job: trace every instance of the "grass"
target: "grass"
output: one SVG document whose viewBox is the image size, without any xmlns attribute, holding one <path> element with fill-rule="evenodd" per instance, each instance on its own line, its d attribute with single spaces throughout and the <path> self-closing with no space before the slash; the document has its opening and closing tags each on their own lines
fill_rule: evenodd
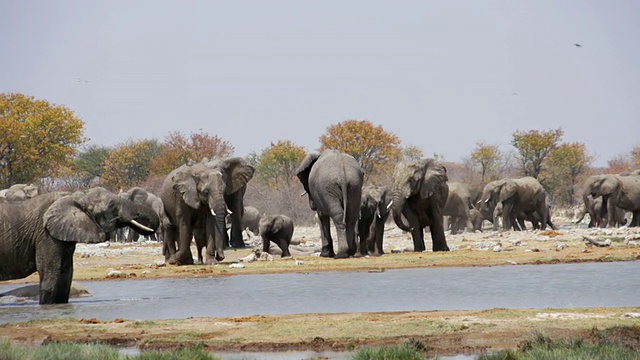
<svg viewBox="0 0 640 360">
<path fill-rule="evenodd" d="M 214 360 L 219 358 L 211 355 L 200 347 L 186 347 L 168 351 L 145 350 L 138 355 L 126 355 L 121 353 L 117 348 L 105 345 L 95 344 L 51 343 L 38 347 L 24 347 L 13 345 L 8 340 L 0 340 L 0 360 L 84 360 L 179 360 L 183 359 L 196 360 Z"/>
<path fill-rule="evenodd" d="M 382 347 L 364 347 L 357 350 L 353 356 L 353 360 L 422 360 L 426 359 L 424 352 L 428 351 L 429 347 L 420 341 L 410 340 L 401 345 Z"/>
</svg>

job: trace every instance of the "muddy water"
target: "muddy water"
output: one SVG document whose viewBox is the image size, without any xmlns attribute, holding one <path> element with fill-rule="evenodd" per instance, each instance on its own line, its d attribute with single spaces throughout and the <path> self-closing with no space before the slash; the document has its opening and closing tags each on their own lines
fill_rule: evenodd
<svg viewBox="0 0 640 360">
<path fill-rule="evenodd" d="M 164 279 L 81 282 L 93 296 L 86 298 L 71 299 L 71 304 L 40 306 L 35 302 L 0 304 L 0 323 L 5 323 L 46 318 L 72 317 L 111 320 L 118 318 L 141 320 L 199 317 L 243 316 L 257 314 L 271 314 L 434 310 L 508 308 L 585 307 L 600 306 L 607 307 L 640 305 L 640 261 L 628 262 L 445 268 L 427 268 L 385 271 L 376 273 L 362 272 L 339 272 L 296 274 L 243 275 L 214 278 Z M 12 289 L 18 285 L 0 285 L 0 292 Z"/>
</svg>

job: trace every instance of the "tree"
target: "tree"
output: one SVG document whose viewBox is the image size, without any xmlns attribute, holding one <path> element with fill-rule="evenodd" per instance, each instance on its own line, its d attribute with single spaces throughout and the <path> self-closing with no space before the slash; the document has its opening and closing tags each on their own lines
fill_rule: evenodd
<svg viewBox="0 0 640 360">
<path fill-rule="evenodd" d="M 121 189 L 126 189 L 138 185 L 147 179 L 151 173 L 150 169 L 150 165 L 153 159 L 159 156 L 162 152 L 162 146 L 155 140 L 144 140 L 136 141 L 128 140 L 112 149 L 104 164 L 105 169 L 103 173 L 102 179 L 105 185 L 115 191 Z"/>
<path fill-rule="evenodd" d="M 499 179 L 499 173 L 498 171 L 503 161 L 503 156 L 498 146 L 494 145 L 488 145 L 483 142 L 478 142 L 471 155 L 471 160 L 480 170 L 482 184 Z"/>
<path fill-rule="evenodd" d="M 261 154 L 255 161 L 256 172 L 257 178 L 269 185 L 277 188 L 280 184 L 284 184 L 288 187 L 291 186 L 291 181 L 294 176 L 294 172 L 306 155 L 306 151 L 303 147 L 297 146 L 288 140 L 279 140 L 277 143 L 271 143 L 270 147 L 263 150 Z M 247 160 L 251 163 L 251 159 Z"/>
<path fill-rule="evenodd" d="M 636 169 L 640 168 L 640 145 L 636 145 L 631 151 L 630 156 L 630 161 L 633 167 Z"/>
<path fill-rule="evenodd" d="M 81 182 L 87 185 L 94 179 L 101 177 L 105 169 L 105 162 L 110 155 L 111 149 L 103 146 L 91 145 L 77 155 L 75 162 L 75 166 L 76 172 Z"/>
<path fill-rule="evenodd" d="M 545 187 L 551 196 L 559 202 L 566 205 L 573 205 L 574 201 L 576 184 L 577 186 L 580 176 L 584 174 L 589 168 L 594 159 L 594 157 L 587 154 L 586 148 L 585 144 L 575 142 L 569 143 L 561 144 L 550 154 L 546 165 L 547 169 L 544 174 L 544 179 Z"/>
<path fill-rule="evenodd" d="M 212 159 L 217 157 L 222 158 L 227 157 L 233 154 L 234 148 L 228 142 L 223 140 L 216 135 L 211 135 L 204 132 L 196 133 L 191 133 L 188 137 L 180 132 L 171 132 L 165 138 L 161 155 L 155 159 L 152 165 L 152 171 L 157 174 L 167 174 L 176 168 L 190 161 L 200 161 L 205 157 Z"/>
<path fill-rule="evenodd" d="M 419 147 L 414 145 L 409 145 L 402 148 L 402 159 L 405 161 L 415 161 L 421 159 L 425 157 L 423 150 Z"/>
<path fill-rule="evenodd" d="M 622 172 L 627 171 L 632 167 L 630 159 L 628 154 L 619 154 L 606 161 L 608 166 L 604 171 L 604 173 L 611 174 L 617 174 Z"/>
<path fill-rule="evenodd" d="M 511 144 L 517 149 L 518 153 L 517 159 L 519 162 L 524 176 L 531 176 L 537 179 L 542 171 L 545 159 L 556 149 L 564 133 L 560 127 L 559 129 L 545 131 L 531 130 L 526 132 L 518 131 L 514 132 Z"/>
<path fill-rule="evenodd" d="M 347 120 L 342 122 L 328 127 L 326 133 L 319 138 L 321 144 L 320 151 L 327 149 L 335 149 L 351 155 L 357 160 L 365 173 L 365 177 L 375 173 L 377 169 L 381 168 L 390 163 L 397 162 L 402 157 L 402 149 L 400 146 L 400 139 L 395 135 L 386 131 L 380 126 L 374 126 L 370 121 L 364 120 Z"/>
<path fill-rule="evenodd" d="M 45 100 L 38 100 L 31 96 L 15 93 L 0 94 L 0 122 L 2 126 L 0 133 L 0 188 L 8 187 L 13 184 L 32 182 L 40 178 L 55 176 L 62 167 L 70 166 L 77 147 L 87 140 L 83 135 L 84 123 L 69 109 L 61 105 L 53 105 Z"/>
</svg>

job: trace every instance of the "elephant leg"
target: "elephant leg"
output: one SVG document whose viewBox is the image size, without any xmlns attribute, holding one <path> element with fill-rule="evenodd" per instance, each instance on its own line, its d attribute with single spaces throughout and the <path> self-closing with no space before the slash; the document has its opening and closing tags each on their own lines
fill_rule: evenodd
<svg viewBox="0 0 640 360">
<path fill-rule="evenodd" d="M 357 252 L 361 255 L 367 255 L 368 249 L 368 239 L 370 235 L 370 228 L 371 222 L 369 218 L 361 218 L 358 222 L 357 226 L 358 230 L 358 237 Z"/>
<path fill-rule="evenodd" d="M 210 246 L 207 240 L 207 233 L 205 229 L 199 228 L 193 229 L 193 235 L 196 246 L 197 258 L 196 264 L 204 264 L 203 248 L 206 248 L 207 258 L 210 258 L 208 254 L 210 250 L 209 248 Z M 206 225 L 209 226 L 209 224 Z"/>
<path fill-rule="evenodd" d="M 375 247 L 372 250 L 373 255 L 379 256 L 384 254 L 383 248 L 383 244 L 384 228 L 385 219 L 381 218 L 377 218 L 375 222 L 374 238 L 375 243 L 371 244 Z"/>
<path fill-rule="evenodd" d="M 318 215 L 320 230 L 321 234 L 322 248 L 320 256 L 323 257 L 335 257 L 335 254 L 333 246 L 333 241 L 331 236 L 330 227 L 330 218 L 325 215 L 322 216 Z"/>
<path fill-rule="evenodd" d="M 163 245 L 163 254 L 165 257 L 165 261 L 168 262 L 171 257 L 175 255 L 176 251 L 176 238 L 177 234 L 176 232 L 176 228 L 172 226 L 168 226 L 164 228 Z"/>
<path fill-rule="evenodd" d="M 193 230 L 190 226 L 184 225 L 179 228 L 178 233 L 179 242 L 178 243 L 178 248 L 175 254 L 169 261 L 170 264 L 179 265 L 190 265 L 194 264 L 193 257 L 190 248 L 191 243 L 193 236 Z"/>
<path fill-rule="evenodd" d="M 509 231 L 512 226 L 514 226 L 515 222 L 515 215 L 513 212 L 513 206 L 511 203 L 505 202 L 503 205 L 502 213 L 503 229 L 505 231 Z"/>
<path fill-rule="evenodd" d="M 52 241 L 41 249 L 40 254 L 36 254 L 36 266 L 40 280 L 40 291 L 39 304 L 45 304 L 68 303 L 69 296 L 73 272 L 73 255 L 76 245 L 75 243 L 65 243 L 54 240 L 48 239 L 45 241 Z"/>
<path fill-rule="evenodd" d="M 632 219 L 629 226 L 632 227 L 636 227 L 640 226 L 640 211 L 634 211 L 633 214 Z"/>
<path fill-rule="evenodd" d="M 347 232 L 349 227 L 342 221 L 341 215 L 339 219 L 333 218 L 334 223 L 336 230 L 336 234 L 338 238 L 338 251 L 335 256 L 335 258 L 348 258 L 351 254 L 351 245 L 348 240 Z M 355 249 L 355 241 L 354 243 L 354 251 Z M 355 236 L 355 230 L 354 233 Z"/>
<path fill-rule="evenodd" d="M 443 226 L 441 209 L 434 204 L 432 204 L 431 210 L 431 214 L 432 222 L 429 226 L 432 240 L 432 251 L 449 251 L 444 232 L 444 226 Z"/>
<path fill-rule="evenodd" d="M 277 242 L 278 247 L 280 248 L 282 252 L 281 257 L 291 257 L 291 255 L 289 251 L 289 248 L 288 243 L 284 236 L 285 235 L 281 235 Z"/>
<path fill-rule="evenodd" d="M 356 239 L 356 234 L 355 230 L 356 226 L 356 221 L 350 221 L 344 226 L 346 226 L 345 231 L 346 240 L 348 248 L 348 256 L 353 256 L 355 255 L 357 250 Z"/>
<path fill-rule="evenodd" d="M 412 229 L 411 234 L 413 240 L 414 246 L 414 252 L 422 252 L 426 250 L 425 244 L 424 242 L 423 227 L 421 226 L 417 226 Z"/>
</svg>

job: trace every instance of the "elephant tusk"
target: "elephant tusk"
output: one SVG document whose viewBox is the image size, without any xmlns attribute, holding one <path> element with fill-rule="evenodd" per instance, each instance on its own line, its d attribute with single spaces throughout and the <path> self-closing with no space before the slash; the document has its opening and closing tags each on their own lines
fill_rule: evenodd
<svg viewBox="0 0 640 360">
<path fill-rule="evenodd" d="M 143 225 L 135 220 L 131 220 L 130 223 L 134 225 L 140 229 L 149 232 L 154 232 L 154 230 L 148 227 Z"/>
<path fill-rule="evenodd" d="M 307 191 L 304 191 L 303 194 L 302 192 L 300 196 L 303 196 L 307 194 Z"/>
<path fill-rule="evenodd" d="M 231 214 L 232 216 L 233 212 L 227 208 L 227 212 L 230 216 Z"/>
<path fill-rule="evenodd" d="M 489 201 L 489 199 L 487 199 L 483 202 L 488 203 Z"/>
<path fill-rule="evenodd" d="M 216 216 L 216 214 L 214 210 L 212 208 L 211 210 L 211 214 L 214 216 Z"/>
<path fill-rule="evenodd" d="M 386 209 L 388 209 L 392 206 L 393 202 L 392 200 L 387 206 Z"/>
</svg>

